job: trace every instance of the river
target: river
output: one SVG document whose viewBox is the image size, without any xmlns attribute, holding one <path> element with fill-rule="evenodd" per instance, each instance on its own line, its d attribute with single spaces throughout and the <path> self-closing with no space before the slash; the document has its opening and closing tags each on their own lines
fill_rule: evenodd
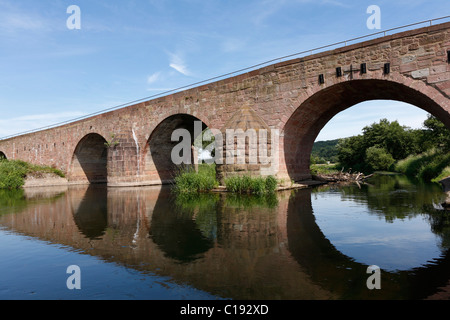
<svg viewBox="0 0 450 320">
<path fill-rule="evenodd" d="M 168 187 L 114 188 L 99 186 L 43 188 L 0 192 L 0 299 L 42 300 L 51 299 L 73 300 L 90 299 L 216 300 L 220 299 L 261 300 L 446 299 L 450 298 L 450 218 L 440 206 L 444 195 L 439 185 L 420 183 L 399 175 L 378 175 L 361 185 L 330 185 L 292 191 L 284 191 L 272 196 L 259 197 L 224 194 L 207 194 L 183 197 L 174 195 Z M 380 288 L 368 288 L 369 277 L 379 284 Z M 379 273 L 368 271 L 368 266 L 377 266 Z"/>
</svg>

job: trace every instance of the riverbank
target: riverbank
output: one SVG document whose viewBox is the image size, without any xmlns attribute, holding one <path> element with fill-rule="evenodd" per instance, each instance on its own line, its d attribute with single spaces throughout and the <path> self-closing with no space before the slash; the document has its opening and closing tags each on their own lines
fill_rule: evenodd
<svg viewBox="0 0 450 320">
<path fill-rule="evenodd" d="M 324 181 L 311 180 L 298 183 L 291 181 L 280 180 L 272 176 L 262 177 L 258 176 L 235 176 L 226 178 L 223 184 L 220 184 L 216 176 L 216 172 L 215 165 L 202 164 L 198 166 L 197 170 L 190 168 L 181 168 L 175 177 L 173 188 L 175 192 L 182 193 L 189 193 L 224 192 L 240 194 L 255 194 L 259 195 L 270 194 L 275 192 L 289 190 L 305 188 L 315 185 L 323 184 Z"/>
<path fill-rule="evenodd" d="M 422 154 L 410 156 L 394 165 L 394 171 L 416 178 L 437 183 L 443 179 L 450 176 L 450 154 L 442 151 L 437 151 L 433 149 Z"/>
<path fill-rule="evenodd" d="M 6 160 L 4 159 L 0 161 L 0 189 L 17 189 L 25 187 L 57 185 L 63 185 L 68 183 L 67 179 L 65 179 L 64 173 L 54 167 L 34 165 L 20 160 Z"/>
<path fill-rule="evenodd" d="M 23 188 L 27 189 L 28 188 L 45 187 L 68 186 L 69 184 L 68 180 L 64 177 L 62 177 L 54 173 L 42 172 L 38 171 L 27 175 L 24 180 Z"/>
</svg>

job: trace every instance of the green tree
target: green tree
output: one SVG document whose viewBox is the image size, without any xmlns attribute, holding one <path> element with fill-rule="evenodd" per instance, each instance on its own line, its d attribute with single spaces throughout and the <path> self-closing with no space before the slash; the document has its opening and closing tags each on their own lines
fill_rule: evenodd
<svg viewBox="0 0 450 320">
<path fill-rule="evenodd" d="M 411 153 L 415 152 L 415 136 L 409 128 L 402 126 L 396 121 L 390 122 L 386 119 L 382 119 L 379 123 L 375 123 L 370 126 L 365 127 L 363 130 L 363 134 L 365 142 L 365 145 L 367 149 L 373 146 L 377 146 L 380 148 L 384 148 L 387 152 L 391 154 L 394 159 L 398 160 L 406 158 Z"/>
<path fill-rule="evenodd" d="M 367 148 L 365 163 L 374 171 L 389 170 L 394 163 L 395 161 L 391 154 L 388 152 L 383 148 L 375 147 L 375 146 L 368 149 Z"/>
<path fill-rule="evenodd" d="M 364 161 L 365 159 L 365 144 L 363 135 L 359 135 L 340 140 L 337 146 L 338 154 L 338 158 L 339 164 L 347 168 L 347 169 L 351 168 L 355 170 L 365 171 Z"/>
<path fill-rule="evenodd" d="M 352 168 L 353 171 L 369 172 L 377 168 L 376 170 L 387 170 L 387 164 L 392 160 L 397 161 L 405 158 L 409 155 L 418 152 L 418 145 L 419 135 L 411 129 L 401 125 L 396 121 L 390 122 L 386 119 L 382 119 L 379 123 L 375 123 L 362 129 L 364 134 L 341 140 L 337 146 L 339 163 L 348 169 Z M 373 146 L 377 149 L 372 149 L 368 152 Z M 382 164 L 383 169 L 379 168 Z"/>
<path fill-rule="evenodd" d="M 429 149 L 434 147 L 446 152 L 450 151 L 450 130 L 440 121 L 432 115 L 428 115 L 428 119 L 424 121 L 423 141 Z"/>
</svg>

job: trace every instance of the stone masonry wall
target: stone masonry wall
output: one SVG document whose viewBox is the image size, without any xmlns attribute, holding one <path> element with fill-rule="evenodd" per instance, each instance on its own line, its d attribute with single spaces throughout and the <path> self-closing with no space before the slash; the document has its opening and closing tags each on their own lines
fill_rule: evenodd
<svg viewBox="0 0 450 320">
<path fill-rule="evenodd" d="M 152 164 L 152 153 L 150 139 L 163 121 L 173 115 L 191 115 L 209 127 L 225 131 L 224 125 L 244 106 L 252 110 L 265 122 L 264 126 L 280 130 L 278 177 L 298 180 L 310 178 L 309 159 L 312 144 L 323 126 L 337 113 L 360 102 L 373 99 L 395 99 L 413 104 L 433 114 L 450 127 L 450 66 L 448 60 L 450 48 L 450 22 L 439 25 L 408 31 L 297 59 L 282 62 L 230 78 L 92 117 L 59 127 L 0 141 L 0 151 L 9 159 L 20 159 L 34 163 L 49 165 L 62 169 L 72 183 L 85 182 L 74 170 L 75 149 L 86 135 L 95 133 L 104 138 L 108 146 L 99 144 L 98 148 L 107 148 L 107 165 L 108 183 L 112 186 L 143 185 L 160 184 L 163 179 Z M 362 63 L 366 63 L 367 73 L 360 72 Z M 182 127 L 189 127 L 193 124 L 186 122 L 177 124 Z M 338 77 L 335 70 L 342 67 L 342 76 Z M 389 73 L 385 73 L 385 66 L 389 62 Z M 323 84 L 319 80 L 319 75 L 323 75 Z"/>
</svg>

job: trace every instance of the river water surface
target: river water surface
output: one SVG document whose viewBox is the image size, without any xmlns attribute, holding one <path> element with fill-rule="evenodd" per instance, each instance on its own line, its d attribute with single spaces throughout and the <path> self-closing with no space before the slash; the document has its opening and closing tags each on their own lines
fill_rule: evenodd
<svg viewBox="0 0 450 320">
<path fill-rule="evenodd" d="M 439 185 L 418 183 L 401 176 L 377 176 L 363 185 L 329 186 L 282 192 L 275 196 L 259 197 L 213 194 L 181 197 L 174 195 L 168 187 L 154 187 L 117 189 L 100 186 L 0 191 L 0 299 L 146 299 L 165 300 L 266 299 L 270 300 L 377 299 L 446 299 L 450 297 L 450 218 L 441 208 L 443 193 Z M 373 265 L 379 266 L 380 289 L 368 289 L 367 280 L 373 275 L 366 270 Z M 81 289 L 69 289 L 67 280 L 72 277 L 69 266 L 80 267 L 76 280 Z"/>
</svg>

